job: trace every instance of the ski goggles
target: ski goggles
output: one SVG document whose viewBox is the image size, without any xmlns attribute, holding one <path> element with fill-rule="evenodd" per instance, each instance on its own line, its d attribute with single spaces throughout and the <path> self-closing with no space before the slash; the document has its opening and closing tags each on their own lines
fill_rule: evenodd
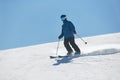
<svg viewBox="0 0 120 80">
<path fill-rule="evenodd" d="M 62 17 L 61 19 L 63 22 L 66 18 L 67 17 Z"/>
</svg>

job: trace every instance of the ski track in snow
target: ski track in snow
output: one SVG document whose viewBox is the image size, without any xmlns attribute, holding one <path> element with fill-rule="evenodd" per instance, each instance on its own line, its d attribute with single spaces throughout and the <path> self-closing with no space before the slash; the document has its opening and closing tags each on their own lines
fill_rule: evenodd
<svg viewBox="0 0 120 80">
<path fill-rule="evenodd" d="M 55 55 L 57 42 L 53 43 L 49 43 L 40 45 L 33 46 L 21 48 L 8 50 L 2 51 L 0 51 L 0 80 L 119 80 L 120 78 L 120 37 L 120 33 L 115 33 L 117 34 L 112 34 L 99 36 L 84 38 L 88 43 L 87 45 L 86 45 L 78 39 L 76 39 L 76 41 L 80 48 L 82 52 L 81 56 L 76 58 L 72 58 L 54 59 L 49 59 L 50 54 L 51 55 Z M 59 49 L 58 54 L 63 55 L 65 55 L 66 51 L 63 46 L 61 41 Z"/>
</svg>

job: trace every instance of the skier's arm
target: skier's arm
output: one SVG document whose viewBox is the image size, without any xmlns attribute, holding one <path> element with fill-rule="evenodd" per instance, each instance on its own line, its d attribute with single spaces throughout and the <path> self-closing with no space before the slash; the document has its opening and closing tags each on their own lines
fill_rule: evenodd
<svg viewBox="0 0 120 80">
<path fill-rule="evenodd" d="M 76 34 L 76 33 L 75 27 L 72 22 L 70 22 L 70 28 L 73 33 Z"/>
</svg>

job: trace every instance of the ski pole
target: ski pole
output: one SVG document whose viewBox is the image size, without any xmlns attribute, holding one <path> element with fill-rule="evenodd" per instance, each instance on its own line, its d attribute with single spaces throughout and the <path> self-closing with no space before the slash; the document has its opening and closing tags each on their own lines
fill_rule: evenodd
<svg viewBox="0 0 120 80">
<path fill-rule="evenodd" d="M 60 40 L 59 38 L 57 46 L 56 55 L 58 55 L 58 52 Z"/>
<path fill-rule="evenodd" d="M 79 38 L 86 44 L 87 44 L 87 42 L 81 38 L 78 34 L 76 34 L 78 37 Z"/>
</svg>

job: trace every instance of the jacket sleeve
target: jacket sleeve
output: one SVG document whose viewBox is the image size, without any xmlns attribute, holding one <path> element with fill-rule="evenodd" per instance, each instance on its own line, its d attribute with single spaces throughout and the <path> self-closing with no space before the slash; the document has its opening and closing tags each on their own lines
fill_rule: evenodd
<svg viewBox="0 0 120 80">
<path fill-rule="evenodd" d="M 70 23 L 70 29 L 72 32 L 76 32 L 75 27 L 71 21 Z"/>
</svg>

